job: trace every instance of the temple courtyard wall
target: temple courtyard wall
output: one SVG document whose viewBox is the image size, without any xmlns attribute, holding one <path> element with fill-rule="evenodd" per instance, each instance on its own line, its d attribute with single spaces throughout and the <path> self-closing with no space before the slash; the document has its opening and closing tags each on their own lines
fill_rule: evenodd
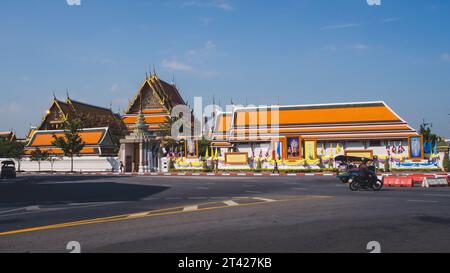
<svg viewBox="0 0 450 273">
<path fill-rule="evenodd" d="M 120 160 L 116 157 L 83 156 L 85 157 L 74 157 L 74 172 L 111 172 L 113 171 L 118 172 L 120 167 Z M 71 168 L 71 159 L 68 157 L 64 157 L 54 161 L 52 169 L 52 163 L 48 161 L 41 161 L 41 172 L 49 172 L 53 170 L 55 172 L 70 172 Z M 27 158 L 20 160 L 20 170 L 28 172 L 35 172 L 39 171 L 39 165 L 37 161 L 32 161 Z M 10 160 L 8 159 L 0 159 L 0 162 L 6 160 Z M 16 162 L 16 169 L 18 165 L 17 160 L 13 160 Z"/>
</svg>

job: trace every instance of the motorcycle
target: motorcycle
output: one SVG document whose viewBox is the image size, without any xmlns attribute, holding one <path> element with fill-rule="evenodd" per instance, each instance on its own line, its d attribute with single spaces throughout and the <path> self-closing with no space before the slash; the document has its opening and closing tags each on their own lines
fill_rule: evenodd
<svg viewBox="0 0 450 273">
<path fill-rule="evenodd" d="M 380 191 L 383 187 L 383 181 L 379 179 L 376 175 L 376 167 L 373 165 L 369 166 L 370 175 L 368 179 L 362 178 L 359 173 L 359 170 L 356 166 L 357 163 L 361 163 L 365 161 L 373 161 L 366 158 L 349 156 L 339 156 L 335 158 L 335 162 L 341 162 L 338 168 L 338 172 L 337 176 L 342 182 L 346 184 L 348 183 L 351 190 L 353 191 L 357 191 L 361 189 L 372 189 L 375 191 Z"/>
</svg>

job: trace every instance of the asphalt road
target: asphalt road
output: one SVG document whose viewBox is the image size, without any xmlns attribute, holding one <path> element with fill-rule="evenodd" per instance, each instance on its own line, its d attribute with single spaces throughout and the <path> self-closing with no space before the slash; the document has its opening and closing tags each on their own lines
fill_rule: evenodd
<svg viewBox="0 0 450 273">
<path fill-rule="evenodd" d="M 82 252 L 220 253 L 228 252 L 239 253 L 255 252 L 259 253 L 286 252 L 292 253 L 315 252 L 369 252 L 366 248 L 370 241 L 380 242 L 382 252 L 450 252 L 450 188 L 387 188 L 380 192 L 365 191 L 352 192 L 334 177 L 122 177 L 100 176 L 23 176 L 14 181 L 0 180 L 0 252 L 70 252 L 65 248 L 70 241 L 80 242 Z"/>
</svg>

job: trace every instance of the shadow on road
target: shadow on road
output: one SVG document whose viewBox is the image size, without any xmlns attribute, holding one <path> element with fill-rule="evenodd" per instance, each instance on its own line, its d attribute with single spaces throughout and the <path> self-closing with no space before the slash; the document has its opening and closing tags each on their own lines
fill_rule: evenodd
<svg viewBox="0 0 450 273">
<path fill-rule="evenodd" d="M 12 207 L 40 205 L 52 205 L 72 203 L 109 202 L 137 201 L 148 196 L 157 194 L 170 188 L 168 187 L 126 184 L 111 182 L 82 182 L 83 177 L 62 177 L 57 179 L 53 178 L 52 183 L 44 178 L 34 180 L 28 180 L 29 182 L 8 183 L 4 184 L 0 183 L 0 207 Z M 88 180 L 94 180 L 91 176 Z M 55 181 L 60 182 L 65 183 L 55 183 Z"/>
</svg>

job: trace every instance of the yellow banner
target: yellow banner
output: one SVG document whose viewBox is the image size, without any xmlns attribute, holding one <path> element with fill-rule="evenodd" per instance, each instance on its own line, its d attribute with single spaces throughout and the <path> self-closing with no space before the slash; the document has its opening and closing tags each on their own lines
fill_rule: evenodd
<svg viewBox="0 0 450 273">
<path fill-rule="evenodd" d="M 317 155 L 316 151 L 317 149 L 316 141 L 311 141 L 305 140 L 305 159 L 310 160 L 315 160 Z"/>
<path fill-rule="evenodd" d="M 248 154 L 246 153 L 226 153 L 225 156 L 225 163 L 228 164 L 248 164 Z"/>
</svg>

